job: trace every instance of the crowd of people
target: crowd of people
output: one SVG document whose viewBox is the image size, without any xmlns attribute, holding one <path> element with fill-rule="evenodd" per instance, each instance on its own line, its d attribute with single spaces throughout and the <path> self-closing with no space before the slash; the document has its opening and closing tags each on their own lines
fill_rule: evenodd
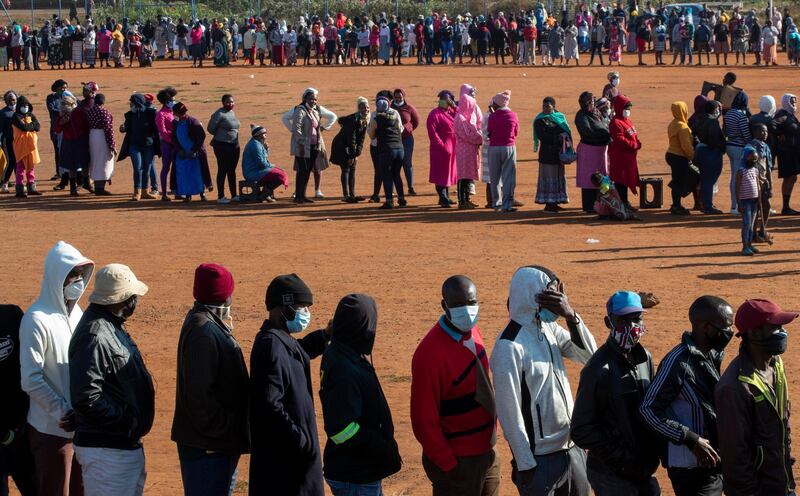
<svg viewBox="0 0 800 496">
<path fill-rule="evenodd" d="M 17 70 L 39 70 L 43 59 L 50 68 L 119 67 L 126 65 L 150 66 L 158 59 L 190 60 L 202 68 L 204 59 L 211 58 L 215 66 L 227 66 L 241 59 L 243 64 L 281 66 L 302 64 L 373 65 L 401 64 L 409 56 L 419 64 L 485 64 L 492 53 L 496 64 L 536 65 L 537 46 L 543 65 L 579 63 L 582 55 L 592 66 L 596 55 L 604 66 L 604 52 L 610 64 L 622 64 L 623 53 L 636 54 L 639 65 L 646 65 L 641 55 L 653 50 L 657 65 L 664 65 L 663 52 L 673 52 L 672 63 L 692 64 L 695 56 L 699 66 L 705 53 L 707 65 L 713 52 L 717 65 L 728 64 L 728 55 L 733 52 L 736 64 L 746 64 L 749 52 L 755 65 L 777 65 L 777 48 L 785 50 L 790 64 L 797 65 L 800 60 L 800 35 L 788 9 L 767 9 L 760 20 L 755 10 L 694 7 L 655 8 L 649 1 L 641 8 L 634 2 L 611 4 L 576 3 L 574 11 L 549 12 L 541 2 L 528 11 L 482 15 L 433 13 L 413 19 L 384 14 L 346 16 L 342 11 L 333 16 L 306 15 L 289 22 L 265 15 L 243 18 L 173 20 L 169 17 L 143 20 L 106 18 L 94 20 L 89 14 L 80 23 L 76 11 L 64 20 L 55 15 L 38 29 L 18 22 L 0 28 L 0 66 Z"/>
<path fill-rule="evenodd" d="M 133 93 L 129 99 L 130 108 L 118 129 L 125 136 L 119 147 L 113 119 L 96 82 L 81 83 L 81 100 L 71 93 L 66 80 L 55 80 L 46 99 L 54 158 L 54 188 L 78 197 L 80 188 L 99 196 L 108 196 L 117 161 L 130 157 L 133 173 L 133 200 L 191 201 L 195 195 L 203 202 L 215 186 L 219 205 L 244 200 L 276 202 L 275 190 L 289 187 L 289 173 L 271 161 L 267 127 L 252 123 L 243 153 L 240 148 L 240 120 L 236 117 L 234 95 L 226 94 L 204 128 L 171 86 L 152 94 Z M 785 93 L 777 110 L 775 98 L 767 94 L 759 100 L 759 113 L 751 114 L 747 93 L 736 85 L 736 74 L 728 71 L 720 84 L 706 84 L 694 101 L 691 116 L 685 101 L 672 103 L 665 160 L 671 171 L 671 215 L 690 215 L 690 210 L 682 205 L 683 197 L 693 197 L 692 210 L 708 215 L 724 214 L 713 202 L 726 154 L 730 164 L 730 213 L 742 216 L 742 254 L 750 256 L 760 251 L 753 243 L 773 243 L 767 227 L 778 188 L 782 198 L 781 215 L 799 215 L 790 202 L 800 166 L 800 128 L 797 117 L 797 97 Z M 297 105 L 287 110 L 280 119 L 288 132 L 293 163 L 295 204 L 313 203 L 324 197 L 321 187 L 323 173 L 332 163 L 340 167 L 341 201 L 354 204 L 368 199 L 356 193 L 356 170 L 368 141 L 374 181 L 369 201 L 385 209 L 408 207 L 406 195 L 417 195 L 414 174 L 414 148 L 422 118 L 402 88 L 379 91 L 372 102 L 359 96 L 352 114 L 341 117 L 322 106 L 318 90 L 307 87 Z M 612 71 L 601 93 L 581 92 L 573 127 L 551 96 L 543 99 L 541 112 L 532 120 L 533 148 L 539 161 L 535 200 L 547 213 L 558 214 L 568 202 L 566 168 L 574 163 L 582 211 L 597 214 L 599 219 L 637 220 L 636 208 L 629 199 L 640 187 L 638 152 L 644 145 L 631 117 L 633 101 L 624 94 L 619 72 Z M 471 210 L 482 206 L 501 212 L 515 212 L 523 204 L 516 199 L 517 139 L 521 129 L 520 119 L 510 107 L 511 91 L 496 93 L 482 110 L 476 99 L 477 88 L 463 83 L 457 94 L 447 89 L 438 92 L 438 104 L 423 121 L 429 144 L 429 181 L 435 188 L 439 207 Z M 40 161 L 38 134 L 42 127 L 27 96 L 8 90 L 4 95 L 6 107 L 0 110 L 0 164 L 6 163 L 0 191 L 8 194 L 12 174 L 17 199 L 43 195 L 37 187 L 36 168 Z M 212 180 L 207 140 L 217 161 L 216 181 Z M 325 137 L 338 122 L 338 130 L 328 146 Z M 772 186 L 775 167 L 783 184 Z M 480 182 L 485 183 L 485 204 L 478 189 Z M 244 181 L 237 181 L 239 162 Z M 156 157 L 161 157 L 161 170 L 157 172 Z M 239 191 L 249 187 L 246 199 Z"/>
<path fill-rule="evenodd" d="M 590 330 L 565 293 L 563 281 L 549 268 L 532 264 L 518 268 L 510 280 L 507 322 L 490 353 L 479 329 L 478 287 L 466 275 L 449 276 L 442 285 L 441 315 L 418 344 L 411 360 L 410 417 L 414 436 L 421 446 L 423 467 L 434 495 L 500 495 L 500 458 L 495 448 L 498 420 L 511 451 L 512 481 L 521 496 L 556 494 L 611 496 L 662 494 L 654 474 L 662 463 L 676 496 L 795 495 L 787 376 L 781 356 L 787 350 L 787 326 L 799 316 L 766 299 L 747 299 L 736 310 L 720 296 L 697 297 L 688 310 L 687 332 L 670 334 L 677 343 L 656 368 L 647 349 L 647 309 L 659 303 L 653 295 L 622 290 L 613 293 L 601 310 L 606 330 Z M 204 263 L 194 270 L 193 301 L 180 330 L 171 440 L 175 442 L 186 496 L 233 494 L 240 456 L 250 453 L 249 493 L 322 496 L 326 482 L 334 496 L 382 495 L 382 479 L 401 471 L 402 462 L 389 406 L 370 356 L 385 330 L 372 296 L 352 293 L 341 298 L 325 328 L 299 336 L 312 326 L 312 306 L 320 297 L 296 274 L 278 275 L 265 288 L 265 319 L 254 340 L 248 367 L 234 331 L 235 282 L 232 273 L 220 264 Z M 153 379 L 135 340 L 135 314 L 149 289 L 128 266 L 116 263 L 99 268 L 76 248 L 60 240 L 46 255 L 40 295 L 24 313 L 17 305 L 0 305 L 0 372 L 7 396 L 0 414 L 0 472 L 4 493 L 9 474 L 23 495 L 142 495 L 146 479 L 143 437 L 149 433 L 156 415 Z M 321 355 L 319 397 L 326 442 L 321 450 L 309 363 Z M 583 367 L 574 400 L 563 360 L 573 360 Z M 740 341 L 736 357 L 723 372 L 721 363 L 735 332 Z M 85 312 L 79 303 L 94 277 Z"/>
</svg>

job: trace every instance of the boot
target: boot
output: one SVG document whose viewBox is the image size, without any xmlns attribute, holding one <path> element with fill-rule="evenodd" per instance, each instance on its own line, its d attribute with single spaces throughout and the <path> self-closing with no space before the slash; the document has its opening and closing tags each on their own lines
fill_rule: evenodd
<svg viewBox="0 0 800 496">
<path fill-rule="evenodd" d="M 60 180 L 59 184 L 53 187 L 54 192 L 55 191 L 60 191 L 65 189 L 69 183 L 69 173 L 65 173 L 60 176 Z"/>
<path fill-rule="evenodd" d="M 27 198 L 27 194 L 25 192 L 23 185 L 19 184 L 16 184 L 15 187 L 16 194 L 15 195 L 16 198 Z"/>
<path fill-rule="evenodd" d="M 99 181 L 95 181 L 95 193 L 93 193 L 97 196 L 108 196 L 112 195 L 112 193 L 105 189 L 106 183 L 108 181 L 102 180 L 97 180 Z"/>
<path fill-rule="evenodd" d="M 132 201 L 139 201 L 141 198 L 141 193 L 140 189 L 134 189 L 134 192 L 132 196 Z"/>
<path fill-rule="evenodd" d="M 80 195 L 79 194 L 77 190 L 77 178 L 71 177 L 69 177 L 68 180 L 70 191 L 70 196 L 76 197 Z"/>
<path fill-rule="evenodd" d="M 27 186 L 27 191 L 29 196 L 41 196 L 42 194 L 41 192 L 37 191 L 35 183 L 29 183 Z"/>
<path fill-rule="evenodd" d="M 94 189 L 91 182 L 90 178 L 87 176 L 83 176 L 83 181 L 82 185 L 83 189 L 84 189 L 91 193 L 94 193 Z"/>
</svg>

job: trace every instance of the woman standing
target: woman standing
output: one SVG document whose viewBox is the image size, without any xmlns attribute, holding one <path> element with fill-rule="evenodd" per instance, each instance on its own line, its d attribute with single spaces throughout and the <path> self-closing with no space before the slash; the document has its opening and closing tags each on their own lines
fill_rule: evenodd
<svg viewBox="0 0 800 496">
<path fill-rule="evenodd" d="M 470 201 L 470 191 L 476 181 L 480 180 L 481 160 L 480 148 L 483 143 L 482 124 L 482 114 L 476 103 L 475 99 L 468 93 L 472 86 L 464 85 L 458 104 L 458 112 L 454 122 L 454 131 L 457 140 L 455 150 L 458 183 L 457 187 L 458 195 L 458 209 L 476 209 L 478 205 Z"/>
<path fill-rule="evenodd" d="M 59 116 L 55 128 L 55 133 L 61 136 L 58 158 L 59 162 L 59 170 L 68 172 L 70 192 L 70 196 L 78 196 L 77 185 L 78 172 L 88 161 L 87 152 L 81 126 L 75 113 L 77 102 L 73 96 L 63 95 L 59 104 Z M 63 188 L 56 185 L 55 189 Z"/>
<path fill-rule="evenodd" d="M 419 124 L 419 119 L 418 114 L 414 106 L 405 99 L 406 95 L 405 91 L 401 88 L 395 88 L 393 94 L 392 103 L 391 107 L 399 113 L 403 127 L 404 162 L 403 166 L 406 183 L 408 189 L 407 193 L 412 196 L 417 195 L 414 189 L 413 170 L 413 162 L 414 140 L 413 133 Z"/>
<path fill-rule="evenodd" d="M 6 30 L 5 26 L 0 26 L 0 64 L 5 72 L 9 70 L 9 52 L 8 50 L 10 46 L 10 34 Z"/>
<path fill-rule="evenodd" d="M 48 35 L 47 64 L 53 69 L 57 68 L 62 69 L 64 64 L 62 45 L 62 38 L 58 33 L 56 27 L 52 27 Z M 0 60 L 4 54 L 0 53 Z M 0 50 L 1 52 L 4 52 L 4 48 Z M 3 64 L 1 59 L 0 64 Z"/>
<path fill-rule="evenodd" d="M 501 24 L 499 20 L 494 23 L 494 29 L 491 34 L 491 39 L 494 51 L 496 65 L 500 65 L 500 61 L 502 58 L 502 65 L 505 65 L 505 51 L 508 40 L 508 36 Z"/>
<path fill-rule="evenodd" d="M 690 126 L 698 143 L 695 147 L 694 160 L 700 172 L 700 194 L 703 214 L 719 214 L 724 213 L 713 204 L 714 186 L 721 175 L 726 145 L 726 140 L 719 123 L 720 109 L 719 101 L 707 100 L 704 105 L 702 112 Z"/>
<path fill-rule="evenodd" d="M 453 93 L 448 90 L 441 90 L 438 95 L 438 106 L 429 113 L 426 124 L 430 143 L 430 161 L 429 182 L 435 185 L 440 207 L 450 208 L 455 202 L 449 198 L 449 186 L 457 183 L 457 172 L 455 160 L 455 152 L 456 137 L 454 131 L 454 122 L 456 113 Z"/>
<path fill-rule="evenodd" d="M 360 96 L 357 100 L 357 112 L 338 119 L 340 130 L 332 141 L 330 161 L 341 167 L 342 201 L 348 203 L 356 203 L 365 199 L 355 195 L 356 162 L 363 149 L 364 139 L 370 112 L 368 100 Z"/>
<path fill-rule="evenodd" d="M 294 168 L 296 172 L 296 187 L 294 200 L 295 204 L 310 203 L 315 201 L 306 197 L 306 189 L 312 171 L 318 168 L 318 161 L 324 160 L 324 168 L 327 168 L 327 159 L 324 159 L 324 143 L 322 139 L 320 121 L 320 113 L 317 103 L 318 91 L 313 88 L 308 88 L 303 92 L 301 104 L 294 107 L 291 123 L 291 137 L 290 152 L 295 158 Z M 323 157 L 319 157 L 320 153 L 323 153 Z"/>
<path fill-rule="evenodd" d="M 192 195 L 199 194 L 201 201 L 206 201 L 204 189 L 213 190 L 204 142 L 206 134 L 198 120 L 188 115 L 188 109 L 184 104 L 179 102 L 172 108 L 177 121 L 173 123 L 172 141 L 175 152 L 175 170 L 177 194 L 183 196 L 183 202 L 190 202 Z"/>
<path fill-rule="evenodd" d="M 172 141 L 173 125 L 174 117 L 173 108 L 176 103 L 175 98 L 178 91 L 171 87 L 168 87 L 161 90 L 157 93 L 156 97 L 162 106 L 156 114 L 156 126 L 158 131 L 159 137 L 162 167 L 160 174 L 161 192 L 161 201 L 171 201 L 168 195 L 169 191 L 175 191 L 174 181 L 167 182 L 169 177 L 174 178 L 174 174 L 169 175 L 174 165 L 174 150 Z M 183 199 L 177 196 L 176 199 Z"/>
<path fill-rule="evenodd" d="M 23 198 L 29 195 L 39 196 L 42 194 L 36 190 L 34 168 L 40 161 L 37 136 L 41 126 L 32 111 L 32 107 L 26 96 L 18 96 L 16 108 L 12 118 L 13 136 L 13 149 L 16 162 L 15 167 L 15 186 L 17 198 Z M 23 186 L 23 181 L 27 182 L 27 195 Z"/>
<path fill-rule="evenodd" d="M 71 38 L 71 49 L 72 53 L 71 58 L 74 69 L 78 67 L 83 68 L 83 62 L 84 44 L 85 34 L 83 28 L 79 25 L 75 27 L 75 31 Z"/>
<path fill-rule="evenodd" d="M 620 74 L 616 71 L 612 71 L 607 74 L 607 78 L 609 82 L 604 86 L 603 91 L 603 97 L 607 99 L 610 103 L 613 101 L 615 97 L 621 94 L 619 87 L 620 81 Z"/>
<path fill-rule="evenodd" d="M 582 210 L 587 213 L 593 213 L 597 194 L 597 187 L 590 179 L 596 171 L 607 177 L 608 173 L 608 146 L 611 141 L 608 125 L 599 113 L 595 106 L 595 100 L 593 94 L 588 92 L 583 92 L 579 98 L 580 109 L 575 116 L 575 125 L 580 137 L 580 141 L 577 147 L 576 184 L 581 190 Z"/>
<path fill-rule="evenodd" d="M 609 40 L 609 66 L 616 62 L 621 66 L 622 46 L 622 41 L 624 34 L 618 23 L 613 23 L 610 29 Z"/>
<path fill-rule="evenodd" d="M 387 24 L 385 19 L 381 19 L 380 25 L 379 36 L 380 43 L 378 57 L 379 59 L 383 60 L 383 65 L 388 65 L 390 56 L 390 40 L 391 32 Z"/>
<path fill-rule="evenodd" d="M 489 137 L 489 149 L 488 158 L 492 197 L 490 203 L 494 209 L 504 212 L 517 212 L 516 204 L 514 197 L 516 182 L 516 141 L 519 131 L 519 121 L 516 113 L 509 108 L 511 90 L 506 90 L 493 96 L 492 103 L 493 111 L 487 117 L 487 125 L 485 134 Z"/>
<path fill-rule="evenodd" d="M 787 93 L 781 97 L 781 109 L 776 112 L 769 129 L 774 130 L 776 138 L 776 153 L 778 164 L 778 176 L 783 180 L 781 189 L 783 204 L 781 215 L 800 215 L 798 211 L 794 210 L 790 205 L 791 196 L 800 170 L 800 123 L 796 115 L 797 109 L 797 96 Z"/>
<path fill-rule="evenodd" d="M 120 24 L 116 24 L 115 28 L 111 35 L 111 43 L 110 47 L 111 53 L 111 57 L 114 63 L 115 68 L 123 67 L 124 63 L 124 54 L 123 52 L 125 37 L 121 31 L 122 27 Z"/>
<path fill-rule="evenodd" d="M 192 67 L 202 67 L 203 65 L 204 52 L 203 47 L 203 30 L 200 26 L 199 20 L 197 21 L 192 28 L 190 34 L 191 41 Z"/>
<path fill-rule="evenodd" d="M 96 61 L 96 32 L 97 28 L 91 25 L 87 28 L 83 43 L 83 51 L 84 49 L 83 59 L 89 68 L 94 68 Z"/>
<path fill-rule="evenodd" d="M 542 112 L 535 117 L 533 125 L 534 152 L 539 152 L 539 171 L 536 198 L 536 203 L 545 205 L 544 212 L 556 213 L 564 209 L 557 204 L 569 202 L 566 187 L 565 168 L 560 159 L 560 153 L 565 146 L 571 143 L 571 132 L 564 114 L 556 110 L 556 100 L 552 97 L 545 97 L 542 104 Z"/>
<path fill-rule="evenodd" d="M 231 200 L 225 197 L 225 180 L 227 179 L 232 201 L 239 201 L 237 190 L 236 169 L 240 156 L 239 136 L 240 122 L 233 111 L 235 104 L 233 96 L 225 93 L 222 97 L 222 107 L 213 113 L 208 123 L 207 130 L 212 136 L 211 144 L 216 158 L 218 167 L 216 179 L 218 194 L 218 204 L 229 204 Z"/>
<path fill-rule="evenodd" d="M 117 152 L 113 128 L 113 119 L 111 115 L 105 108 L 105 96 L 99 93 L 95 97 L 95 105 L 86 109 L 86 115 L 89 128 L 90 174 L 95 186 L 95 196 L 108 196 L 112 194 L 104 188 L 112 176 Z"/>
<path fill-rule="evenodd" d="M 639 182 L 637 156 L 642 144 L 638 137 L 638 134 L 630 118 L 632 103 L 628 98 L 621 94 L 613 99 L 614 114 L 609 125 L 609 130 L 612 141 L 609 147 L 609 175 L 615 185 L 626 208 L 630 211 L 637 211 L 631 205 L 628 198 L 628 190 L 636 194 Z"/>
<path fill-rule="evenodd" d="M 668 127 L 668 149 L 665 155 L 665 159 L 671 170 L 671 179 L 670 183 L 672 204 L 669 212 L 674 215 L 689 215 L 690 211 L 681 205 L 681 199 L 693 192 L 698 182 L 699 176 L 691 162 L 694 156 L 694 148 L 693 137 L 688 124 L 688 108 L 685 102 L 678 101 L 671 103 L 671 111 L 673 118 Z"/>
<path fill-rule="evenodd" d="M 404 208 L 407 204 L 405 197 L 401 174 L 403 160 L 402 127 L 401 119 L 396 111 L 390 109 L 389 97 L 381 96 L 376 99 L 376 111 L 368 126 L 368 135 L 376 141 L 384 189 L 385 202 L 379 209 L 393 209 L 393 193 L 396 188 L 398 198 L 398 205 Z"/>
<path fill-rule="evenodd" d="M 157 128 L 155 122 L 155 110 L 148 107 L 144 95 L 135 92 L 129 99 L 130 110 L 124 114 L 124 122 L 120 127 L 120 132 L 126 134 L 120 155 L 120 159 L 130 156 L 132 164 L 134 189 L 132 200 L 137 202 L 141 199 L 153 199 L 157 198 L 147 191 L 146 184 L 149 165 L 155 155 L 160 153 L 160 146 Z"/>
<path fill-rule="evenodd" d="M 731 203 L 731 213 L 738 214 L 735 183 L 736 173 L 741 165 L 744 148 L 752 139 L 749 123 L 749 99 L 746 93 L 741 91 L 734 98 L 731 104 L 731 109 L 726 112 L 723 120 L 724 124 L 723 129 L 724 129 L 727 141 L 726 151 L 730 161 L 731 173 L 730 185 Z"/>
</svg>

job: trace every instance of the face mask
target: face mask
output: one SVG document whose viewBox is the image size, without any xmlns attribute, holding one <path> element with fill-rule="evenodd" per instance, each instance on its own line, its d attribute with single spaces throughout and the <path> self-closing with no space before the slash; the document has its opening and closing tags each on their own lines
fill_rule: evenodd
<svg viewBox="0 0 800 496">
<path fill-rule="evenodd" d="M 543 323 L 550 323 L 554 322 L 558 320 L 558 315 L 547 309 L 540 309 L 538 313 L 539 320 Z"/>
<path fill-rule="evenodd" d="M 730 329 L 720 329 L 715 337 L 710 340 L 711 347 L 718 351 L 722 351 L 728 344 L 733 336 L 733 331 Z"/>
<path fill-rule="evenodd" d="M 452 324 L 462 332 L 469 332 L 475 325 L 478 319 L 479 307 L 478 305 L 468 305 L 459 307 L 449 308 L 449 319 Z"/>
<path fill-rule="evenodd" d="M 405 102 L 404 101 L 403 99 L 399 100 L 395 100 L 394 103 L 397 106 L 403 106 Z"/>
<path fill-rule="evenodd" d="M 627 109 L 623 110 L 623 116 L 626 118 L 630 117 L 631 113 L 631 110 Z"/>
<path fill-rule="evenodd" d="M 83 293 L 85 289 L 85 284 L 83 279 L 79 279 L 72 282 L 63 288 L 63 292 L 65 300 L 78 300 Z"/>
<path fill-rule="evenodd" d="M 448 100 L 440 99 L 438 102 L 439 107 L 446 109 L 449 107 L 449 103 Z"/>
<path fill-rule="evenodd" d="M 170 109 L 171 109 L 175 106 L 176 102 L 174 101 L 169 101 L 166 103 L 166 107 Z"/>
<path fill-rule="evenodd" d="M 716 111 L 710 115 L 712 119 L 717 120 L 720 116 L 720 112 L 718 111 Z"/>
<path fill-rule="evenodd" d="M 124 308 L 123 308 L 120 316 L 122 320 L 126 320 L 130 318 L 133 314 L 138 304 L 138 297 L 134 296 Z"/>
<path fill-rule="evenodd" d="M 612 327 L 611 333 L 614 340 L 623 350 L 630 351 L 639 341 L 646 331 L 646 329 L 643 323 L 630 323 L 620 328 Z"/>
<path fill-rule="evenodd" d="M 618 87 L 620 80 L 618 79 L 612 79 L 611 84 L 614 87 Z"/>
<path fill-rule="evenodd" d="M 26 114 L 29 112 L 30 108 L 31 107 L 25 106 L 23 106 L 19 108 L 20 113 L 22 114 Z"/>
<path fill-rule="evenodd" d="M 298 333 L 304 331 L 309 325 L 311 318 L 310 310 L 306 309 L 303 311 L 296 310 L 294 318 L 291 321 L 287 319 L 287 329 L 289 333 Z"/>
<path fill-rule="evenodd" d="M 229 305 L 218 306 L 212 305 L 204 305 L 207 309 L 216 315 L 222 320 L 230 330 L 233 330 L 233 321 L 231 315 L 231 306 Z"/>
<path fill-rule="evenodd" d="M 761 339 L 755 339 L 751 338 L 750 341 L 756 346 L 766 353 L 773 356 L 782 354 L 786 351 L 788 342 L 788 333 L 783 329 L 781 329 Z"/>
</svg>

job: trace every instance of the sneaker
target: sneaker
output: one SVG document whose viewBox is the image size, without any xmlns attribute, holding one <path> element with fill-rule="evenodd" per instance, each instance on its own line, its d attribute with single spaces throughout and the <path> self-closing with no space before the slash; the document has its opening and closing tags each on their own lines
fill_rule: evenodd
<svg viewBox="0 0 800 496">
<path fill-rule="evenodd" d="M 718 215 L 723 214 L 722 210 L 712 206 L 710 209 L 703 210 L 703 213 L 707 215 Z"/>
<path fill-rule="evenodd" d="M 315 198 L 321 199 L 325 198 L 325 197 L 321 190 L 316 190 L 315 193 Z"/>
<path fill-rule="evenodd" d="M 217 200 L 217 204 L 230 204 L 231 202 L 231 200 L 227 198 L 223 197 Z"/>
<path fill-rule="evenodd" d="M 740 211 L 739 213 L 738 208 L 732 208 L 729 213 L 733 215 L 740 215 Z"/>
<path fill-rule="evenodd" d="M 369 203 L 379 203 L 380 201 L 380 197 L 376 195 L 370 196 Z"/>
<path fill-rule="evenodd" d="M 9 192 L 8 184 L 4 183 L 5 184 L 0 185 L 0 193 L 6 194 L 10 193 Z"/>
<path fill-rule="evenodd" d="M 800 212 L 797 211 L 789 207 L 784 207 L 781 212 L 781 215 L 787 216 L 791 216 L 800 215 Z"/>
<path fill-rule="evenodd" d="M 416 196 L 417 194 L 414 188 L 412 187 L 408 189 L 408 193 L 407 194 L 411 196 Z"/>
<path fill-rule="evenodd" d="M 266 202 L 272 203 L 276 202 L 276 199 L 273 197 L 275 196 L 269 195 L 271 196 L 267 196 L 265 199 Z"/>
<path fill-rule="evenodd" d="M 754 253 L 750 247 L 746 247 L 748 248 L 744 248 L 741 253 L 744 256 L 753 256 L 754 254 Z"/>
<path fill-rule="evenodd" d="M 757 248 L 753 246 L 749 246 L 750 250 L 755 254 L 760 253 L 760 250 Z"/>
<path fill-rule="evenodd" d="M 382 209 L 392 209 L 394 208 L 392 202 L 388 201 L 377 208 L 384 210 Z"/>
<path fill-rule="evenodd" d="M 241 201 L 239 196 L 238 195 L 231 198 L 232 203 L 233 202 L 239 202 Z"/>
<path fill-rule="evenodd" d="M 474 182 L 471 182 L 469 186 L 469 194 L 472 195 L 476 195 L 476 191 L 475 184 Z"/>
</svg>

